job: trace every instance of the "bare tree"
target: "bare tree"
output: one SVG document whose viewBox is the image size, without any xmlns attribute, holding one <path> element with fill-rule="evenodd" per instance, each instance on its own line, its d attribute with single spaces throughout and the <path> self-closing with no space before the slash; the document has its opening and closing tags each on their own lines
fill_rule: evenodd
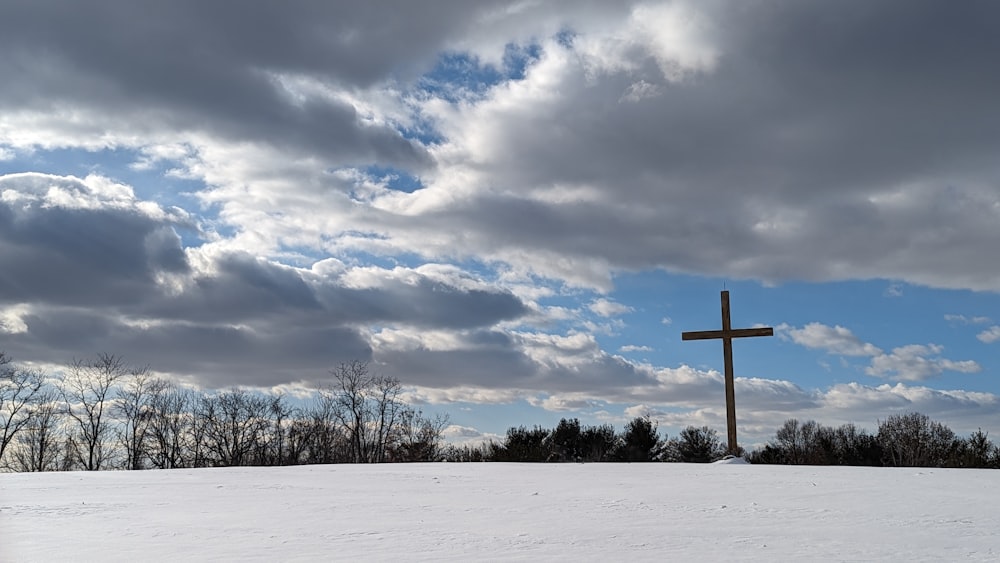
<svg viewBox="0 0 1000 563">
<path fill-rule="evenodd" d="M 822 463 L 820 438 L 823 433 L 823 428 L 817 422 L 812 420 L 801 423 L 796 419 L 788 419 L 776 433 L 775 447 L 783 451 L 788 463 L 796 465 Z"/>
<path fill-rule="evenodd" d="M 977 468 L 990 468 L 991 456 L 996 448 L 988 438 L 988 432 L 983 432 L 981 428 L 972 433 L 968 439 L 963 442 L 962 453 L 961 466 Z"/>
<path fill-rule="evenodd" d="M 421 411 L 410 408 L 404 408 L 400 414 L 393 446 L 392 461 L 416 462 L 425 461 L 436 461 L 442 455 L 442 434 L 450 421 L 447 415 L 438 414 L 432 419 L 425 416 Z"/>
<path fill-rule="evenodd" d="M 59 413 L 60 407 L 56 401 L 56 393 L 51 390 L 39 392 L 27 424 L 17 436 L 12 457 L 12 467 L 15 471 L 34 472 L 58 470 L 58 457 L 60 453 Z"/>
<path fill-rule="evenodd" d="M 369 462 L 374 463 L 380 463 L 386 461 L 386 454 L 399 420 L 400 415 L 404 408 L 403 404 L 398 398 L 402 388 L 397 379 L 377 376 L 374 380 L 374 392 L 372 393 L 374 417 L 374 424 L 369 426 L 371 430 Z"/>
<path fill-rule="evenodd" d="M 73 422 L 75 430 L 70 442 L 74 460 L 86 470 L 99 470 L 106 465 L 112 451 L 111 437 L 112 427 L 109 414 L 112 391 L 117 383 L 132 371 L 120 356 L 102 353 L 91 361 L 75 360 L 58 388 L 61 397 L 65 403 L 66 413 Z"/>
<path fill-rule="evenodd" d="M 57 471 L 71 471 L 79 467 L 78 461 L 80 448 L 72 433 L 64 436 L 60 453 L 60 456 L 57 461 L 58 466 Z M 60 414 L 65 413 L 63 410 Z"/>
<path fill-rule="evenodd" d="M 121 418 L 121 423 L 117 430 L 118 441 L 125 453 L 124 468 L 132 470 L 144 469 L 146 450 L 152 415 L 151 399 L 158 390 L 166 387 L 166 381 L 154 378 L 149 372 L 148 367 L 132 369 L 120 390 L 115 405 L 115 411 Z"/>
<path fill-rule="evenodd" d="M 149 400 L 148 457 L 154 467 L 164 469 L 183 467 L 190 465 L 196 465 L 193 458 L 197 457 L 192 447 L 194 440 L 194 416 L 192 411 L 195 400 L 191 391 L 178 388 L 168 383 L 151 387 Z"/>
<path fill-rule="evenodd" d="M 312 433 L 312 422 L 309 418 L 297 417 L 290 421 L 286 432 L 285 451 L 285 460 L 288 465 L 296 465 L 310 463 L 309 458 Z"/>
<path fill-rule="evenodd" d="M 24 369 L 13 364 L 11 358 L 4 353 L 0 351 L 0 461 L 2 461 L 5 452 L 18 433 L 28 425 L 31 419 L 33 411 L 33 405 L 37 402 L 44 384 L 44 377 L 40 372 Z"/>
<path fill-rule="evenodd" d="M 373 380 L 368 373 L 367 363 L 356 361 L 348 363 L 342 363 L 331 372 L 336 381 L 333 396 L 335 403 L 334 415 L 346 430 L 349 440 L 350 453 L 352 462 L 359 463 L 366 461 L 365 427 L 369 418 L 366 394 L 367 390 L 372 385 Z"/>
<path fill-rule="evenodd" d="M 216 464 L 224 466 L 237 466 L 248 465 L 257 461 L 253 456 L 262 443 L 269 424 L 268 412 L 269 404 L 266 398 L 251 394 L 238 388 L 212 397 L 202 397 L 199 416 L 203 419 L 206 449 L 213 455 Z"/>
<path fill-rule="evenodd" d="M 288 447 L 289 421 L 296 413 L 296 409 L 285 402 L 283 394 L 277 394 L 269 397 L 268 408 L 268 413 L 271 417 L 272 427 L 267 443 L 269 451 L 265 452 L 266 462 L 273 465 L 284 465 L 295 462 L 289 459 Z"/>
<path fill-rule="evenodd" d="M 308 411 L 307 417 L 296 421 L 290 430 L 289 437 L 291 448 L 300 453 L 304 462 L 309 464 L 351 461 L 349 440 L 343 428 L 337 421 L 338 399 L 332 392 L 321 392 L 316 406 Z"/>
<path fill-rule="evenodd" d="M 403 406 L 398 398 L 402 388 L 399 381 L 393 378 L 369 375 L 367 362 L 353 361 L 349 363 L 342 363 L 331 371 L 335 381 L 333 389 L 329 391 L 335 403 L 334 416 L 344 428 L 348 436 L 351 461 L 358 463 L 377 463 L 385 461 L 386 451 Z"/>
<path fill-rule="evenodd" d="M 940 467 L 946 465 L 958 446 L 954 432 L 946 426 L 932 420 L 926 415 L 913 412 L 905 414 L 895 414 L 880 422 L 877 437 L 882 449 L 886 465 L 901 467 Z"/>
</svg>

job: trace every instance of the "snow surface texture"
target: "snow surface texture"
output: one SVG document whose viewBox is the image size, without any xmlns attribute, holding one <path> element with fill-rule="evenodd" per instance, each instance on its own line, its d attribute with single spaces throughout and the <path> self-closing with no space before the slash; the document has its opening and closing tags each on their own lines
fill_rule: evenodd
<svg viewBox="0 0 1000 563">
<path fill-rule="evenodd" d="M 50 561 L 251 560 L 274 561 L 363 560 L 710 561 L 756 560 L 783 561 L 1000 561 L 1000 471 L 762 466 L 731 464 L 441 464 L 353 465 L 82 473 L 0 474 L 0 561 Z"/>
</svg>

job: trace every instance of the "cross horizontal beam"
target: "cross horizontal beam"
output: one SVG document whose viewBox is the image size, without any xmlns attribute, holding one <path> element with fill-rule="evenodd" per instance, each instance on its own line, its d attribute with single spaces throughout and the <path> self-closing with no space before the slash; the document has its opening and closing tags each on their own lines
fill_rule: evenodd
<svg viewBox="0 0 1000 563">
<path fill-rule="evenodd" d="M 769 327 L 761 327 L 759 328 L 733 329 L 728 331 L 722 330 L 698 331 L 682 332 L 682 341 L 732 338 L 747 337 L 774 336 L 773 328 Z"/>
</svg>

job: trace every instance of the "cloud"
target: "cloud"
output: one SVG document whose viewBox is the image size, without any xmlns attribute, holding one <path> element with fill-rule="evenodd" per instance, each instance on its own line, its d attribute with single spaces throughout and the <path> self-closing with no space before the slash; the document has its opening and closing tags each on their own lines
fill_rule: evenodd
<svg viewBox="0 0 1000 563">
<path fill-rule="evenodd" d="M 903 297 L 903 290 L 901 284 L 890 284 L 883 293 L 887 297 Z"/>
<path fill-rule="evenodd" d="M 835 385 L 825 392 L 822 402 L 823 420 L 865 423 L 870 428 L 878 422 L 870 418 L 875 415 L 881 419 L 893 413 L 919 412 L 950 425 L 958 431 L 972 432 L 977 426 L 976 420 L 1000 406 L 1000 397 L 990 393 L 934 389 L 922 386 L 911 386 L 900 383 L 893 385 L 884 384 L 874 387 L 855 383 Z"/>
<path fill-rule="evenodd" d="M 86 9 L 64 8 L 60 20 L 51 19 L 52 5 L 18 1 L 9 9 L 0 28 L 1 46 L 8 55 L 0 69 L 5 75 L 18 69 L 23 80 L 0 87 L 0 99 L 8 110 L 32 113 L 55 109 L 54 115 L 75 120 L 77 126 L 89 127 L 88 118 L 103 114 L 115 117 L 105 125 L 129 131 L 163 129 L 205 131 L 233 140 L 252 140 L 334 158 L 342 162 L 368 159 L 414 165 L 427 161 L 423 147 L 404 138 L 392 125 L 370 117 L 351 99 L 351 91 L 385 79 L 387 73 L 398 70 L 410 73 L 430 65 L 448 30 L 478 19 L 486 6 L 464 9 L 462 3 L 439 4 L 440 12 L 399 5 L 390 10 L 348 5 L 267 7 L 261 6 L 235 14 L 184 0 L 150 13 L 137 14 L 120 1 L 98 1 Z M 86 37 L 79 36 L 78 29 L 88 29 Z M 44 90 L 46 97 L 33 97 Z"/>
<path fill-rule="evenodd" d="M 106 350 L 129 354 L 130 361 L 153 365 L 159 372 L 192 377 L 213 388 L 239 384 L 268 387 L 285 383 L 321 379 L 327 366 L 351 359 L 369 360 L 373 353 L 367 330 L 374 324 L 404 329 L 471 330 L 517 319 L 529 310 L 515 295 L 455 266 L 428 264 L 415 268 L 352 267 L 335 260 L 316 261 L 309 268 L 295 267 L 213 243 L 183 249 L 177 229 L 197 230 L 182 211 L 163 208 L 135 197 L 130 187 L 95 176 L 84 178 L 23 174 L 0 176 L 0 258 L 8 266 L 0 277 L 0 322 L 8 337 L 5 348 L 16 357 L 58 364 Z"/>
<path fill-rule="evenodd" d="M 896 72 L 872 83 L 872 59 L 838 39 L 860 33 L 864 44 L 879 45 L 877 19 L 891 12 L 871 10 L 820 34 L 819 44 L 798 30 L 826 15 L 827 8 L 796 8 L 780 3 L 760 14 L 735 9 L 709 15 L 723 35 L 706 34 L 701 40 L 714 41 L 726 64 L 706 68 L 696 79 L 679 81 L 638 111 L 635 104 L 609 104 L 640 75 L 657 76 L 657 66 L 644 67 L 642 57 L 615 53 L 613 62 L 601 62 L 596 79 L 576 57 L 599 39 L 581 34 L 571 46 L 545 42 L 538 61 L 520 82 L 498 86 L 481 103 L 431 108 L 449 149 L 464 158 L 454 167 L 443 161 L 439 174 L 462 173 L 464 179 L 493 186 L 445 204 L 438 198 L 452 189 L 433 181 L 416 199 L 435 202 L 435 216 L 481 234 L 458 241 L 504 260 L 518 259 L 539 273 L 599 287 L 605 283 L 599 275 L 588 276 L 593 265 L 634 269 L 660 266 L 705 274 L 738 275 L 770 280 L 887 277 L 946 287 L 997 288 L 997 271 L 972 257 L 997 235 L 995 208 L 987 186 L 997 171 L 988 165 L 966 180 L 959 162 L 968 154 L 947 148 L 954 160 L 933 170 L 913 156 L 862 154 L 851 140 L 868 134 L 912 148 L 918 154 L 936 153 L 939 140 L 928 143 L 894 133 L 905 129 L 901 116 L 935 107 L 922 93 L 929 76 L 954 74 L 947 66 L 925 69 L 927 46 L 876 53 L 902 65 Z M 905 38 L 937 16 L 925 6 L 893 21 L 894 32 Z M 986 63 L 977 49 L 954 43 L 933 48 L 968 64 Z M 935 115 L 930 121 L 974 124 L 979 111 Z M 553 202 L 551 186 L 581 194 L 576 200 Z M 823 165 L 828 154 L 840 154 L 857 168 Z M 898 115 L 883 111 L 887 99 L 906 99 Z M 943 96 L 964 97 L 961 81 L 944 86 Z M 815 59 L 823 64 L 803 67 L 799 61 Z M 951 254 L 944 249 L 969 248 L 970 253 Z M 958 221 L 964 224 L 960 234 L 949 229 Z M 477 162 L 474 172 L 461 163 Z M 739 191 L 718 187 L 739 184 Z M 816 84 L 837 85 L 827 91 Z M 759 143 L 762 130 L 769 142 Z"/>
<path fill-rule="evenodd" d="M 937 356 L 944 350 L 942 346 L 931 344 L 929 345 L 910 345 L 894 348 L 891 353 L 887 354 L 882 353 L 872 358 L 871 365 L 865 370 L 868 375 L 906 381 L 920 381 L 935 377 L 946 371 L 954 371 L 964 373 L 975 373 L 981 371 L 981 367 L 977 362 L 969 360 L 963 361 L 954 361 Z"/>
<path fill-rule="evenodd" d="M 619 101 L 636 103 L 643 99 L 655 97 L 662 94 L 662 89 L 658 86 L 640 79 L 640 81 L 630 84 Z"/>
<path fill-rule="evenodd" d="M 881 350 L 872 344 L 863 342 L 848 329 L 840 326 L 831 327 L 823 324 L 814 322 L 806 325 L 800 329 L 783 325 L 779 326 L 779 335 L 785 336 L 797 344 L 813 349 L 819 349 L 834 354 L 846 356 L 875 356 L 881 353 Z"/>
<path fill-rule="evenodd" d="M 15 1 L 0 26 L 1 72 L 19 77 L 0 86 L 0 142 L 12 147 L 132 147 L 212 189 L 197 196 L 217 207 L 243 250 L 266 253 L 292 247 L 332 253 L 346 249 L 386 255 L 414 254 L 432 261 L 474 257 L 587 288 L 610 289 L 614 272 L 654 268 L 770 281 L 881 278 L 940 287 L 993 290 L 1000 286 L 1000 270 L 982 257 L 1000 234 L 994 197 L 996 137 L 982 117 L 992 111 L 990 54 L 999 40 L 980 23 L 994 19 L 1000 9 L 988 4 L 945 13 L 932 2 L 879 4 L 840 18 L 842 8 L 784 2 L 747 6 L 742 3 L 467 3 L 443 0 L 428 6 L 281 5 L 234 15 L 184 1 L 141 14 L 118 2 L 104 0 L 83 8 L 59 8 L 64 17 L 54 21 L 45 2 Z M 443 52 L 466 58 L 477 96 L 452 100 L 440 88 Z M 330 171 L 363 171 L 370 165 L 391 166 L 418 179 L 422 188 L 410 194 Z M 962 35 L 922 33 L 947 16 Z"/>
<path fill-rule="evenodd" d="M 26 332 L 28 328 L 23 318 L 30 310 L 28 306 L 22 304 L 0 309 L 0 331 L 9 334 L 16 334 Z"/>
<path fill-rule="evenodd" d="M 503 436 L 491 433 L 485 433 L 475 428 L 471 427 L 452 424 L 445 427 L 442 431 L 443 438 L 449 443 L 458 446 L 475 446 L 492 441 L 503 442 Z"/>
<path fill-rule="evenodd" d="M 773 438 L 775 432 L 788 418 L 796 418 L 801 421 L 816 420 L 825 425 L 834 426 L 850 423 L 873 432 L 877 431 L 878 422 L 894 413 L 920 412 L 948 425 L 959 434 L 966 434 L 982 427 L 983 420 L 992 420 L 996 409 L 1000 404 L 1000 397 L 994 394 L 956 390 L 944 390 L 903 384 L 870 386 L 854 382 L 837 385 L 810 393 L 810 400 L 768 406 L 766 401 L 742 401 L 739 384 L 741 380 L 737 378 L 738 426 L 741 443 L 765 442 Z M 717 406 L 690 409 L 664 408 L 655 404 L 639 404 L 625 409 L 616 422 L 620 424 L 632 417 L 650 412 L 664 430 L 669 427 L 678 431 L 689 425 L 700 426 L 704 425 L 721 430 L 725 428 L 726 420 L 724 401 Z M 802 392 L 789 385 L 783 390 L 793 397 Z"/>
<path fill-rule="evenodd" d="M 385 374 L 429 388 L 466 388 L 478 395 L 479 389 L 502 390 L 523 398 L 542 393 L 552 394 L 581 393 L 607 397 L 633 393 L 638 389 L 656 384 L 656 377 L 650 370 L 604 352 L 592 335 L 581 333 L 563 335 L 534 332 L 503 332 L 498 330 L 450 331 L 429 331 L 391 330 L 385 329 L 373 335 L 374 361 Z"/>
<path fill-rule="evenodd" d="M 965 325 L 987 324 L 992 322 L 990 318 L 985 316 L 980 316 L 968 317 L 964 315 L 956 314 L 945 314 L 944 316 L 945 320 L 951 323 Z"/>
<path fill-rule="evenodd" d="M 86 160 L 131 159 L 131 172 L 143 172 L 142 193 L 171 192 L 181 179 L 193 205 L 176 209 L 177 193 L 138 197 L 134 188 L 106 176 L 9 175 L 0 178 L 0 306 L 8 349 L 17 357 L 58 363 L 99 350 L 128 350 L 132 360 L 222 386 L 247 381 L 266 386 L 313 378 L 329 363 L 358 357 L 440 398 L 497 401 L 545 397 L 555 406 L 596 399 L 698 410 L 699 421 L 718 416 L 720 374 L 634 363 L 603 351 L 593 335 L 576 332 L 579 310 L 537 304 L 538 297 L 582 287 L 608 293 L 621 273 L 652 270 L 764 281 L 878 279 L 930 286 L 994 291 L 1000 288 L 1000 266 L 987 259 L 1000 236 L 997 149 L 994 57 L 1000 38 L 990 26 L 1000 7 L 986 2 L 958 9 L 923 0 L 848 7 L 823 3 L 516 1 L 274 4 L 236 12 L 189 0 L 138 9 L 127 1 L 100 0 L 77 6 L 43 0 L 11 0 L 0 19 L 0 75 L 18 79 L 0 81 L 0 157 L 9 169 L 72 167 L 59 157 L 90 150 Z M 870 358 L 873 375 L 902 379 L 975 369 L 972 362 L 943 359 L 935 345 L 904 347 L 886 353 L 842 327 L 812 324 L 783 331 L 795 343 L 834 354 Z M 780 416 L 768 404 L 796 413 L 822 412 L 823 396 L 782 381 L 760 379 L 737 382 L 756 426 Z M 626 313 L 619 302 L 598 299 L 589 312 L 606 318 Z M 906 392 L 857 390 L 902 401 Z M 935 395 L 922 405 L 938 408 L 953 396 Z"/>
<path fill-rule="evenodd" d="M 977 335 L 977 339 L 985 343 L 990 343 L 997 342 L 1000 338 L 1000 326 L 995 325 L 981 332 Z"/>
<path fill-rule="evenodd" d="M 539 398 L 531 398 L 528 402 L 534 406 L 540 407 L 548 411 L 555 412 L 559 412 L 578 411 L 593 406 L 595 402 L 591 399 L 583 398 L 574 398 L 568 394 L 563 396 Z"/>
<path fill-rule="evenodd" d="M 190 268 L 175 228 L 191 228 L 184 215 L 135 199 L 127 188 L 94 176 L 84 179 L 36 174 L 0 175 L 0 257 L 6 272 L 0 276 L 0 294 L 3 300 L 14 303 L 46 302 L 54 304 L 99 306 L 126 303 L 138 304 L 159 290 L 160 284 L 171 277 L 186 274 Z"/>
<path fill-rule="evenodd" d="M 831 327 L 820 323 L 810 323 L 799 329 L 783 324 L 778 327 L 779 336 L 811 349 L 817 349 L 841 356 L 857 356 L 870 357 L 870 365 L 864 369 L 867 375 L 901 381 L 921 381 L 941 375 L 944 371 L 953 371 L 963 373 L 975 373 L 981 371 L 981 366 L 977 362 L 970 360 L 956 361 L 940 357 L 943 347 L 935 344 L 921 345 L 916 344 L 898 347 L 887 353 L 872 344 L 863 342 L 848 329 L 840 326 Z"/>
<path fill-rule="evenodd" d="M 650 352 L 654 350 L 653 348 L 648 346 L 634 345 L 624 345 L 619 348 L 619 351 L 623 353 L 638 352 Z"/>
<path fill-rule="evenodd" d="M 604 298 L 600 298 L 591 302 L 588 307 L 593 313 L 606 318 L 620 315 L 634 311 L 634 308 Z"/>
</svg>

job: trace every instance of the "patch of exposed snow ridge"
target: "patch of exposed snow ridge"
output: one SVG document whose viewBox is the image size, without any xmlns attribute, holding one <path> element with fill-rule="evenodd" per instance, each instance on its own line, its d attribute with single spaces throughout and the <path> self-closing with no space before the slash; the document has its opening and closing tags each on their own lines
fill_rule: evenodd
<svg viewBox="0 0 1000 563">
<path fill-rule="evenodd" d="M 748 465 L 749 463 L 746 459 L 736 456 L 728 455 L 712 463 L 715 464 L 741 464 Z"/>
</svg>

